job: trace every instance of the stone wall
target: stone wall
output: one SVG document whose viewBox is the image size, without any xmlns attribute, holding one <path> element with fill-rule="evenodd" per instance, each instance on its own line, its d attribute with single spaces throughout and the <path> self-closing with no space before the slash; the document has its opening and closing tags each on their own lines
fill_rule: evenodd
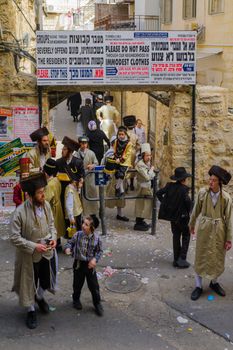
<svg viewBox="0 0 233 350">
<path fill-rule="evenodd" d="M 8 52 L 0 50 L 0 107 L 27 106 L 38 106 L 38 100 L 35 71 L 35 65 L 29 60 L 22 57 L 19 61 L 19 57 L 12 52 Z M 16 38 L 22 46 L 22 39 L 27 32 L 29 36 L 29 46 L 23 48 L 33 56 L 35 55 L 35 34 L 27 23 L 22 14 L 17 8 L 13 1 L 5 0 L 0 0 L 0 21 L 3 32 L 3 40 L 7 45 L 11 44 L 12 48 L 17 46 Z M 22 0 L 17 2 L 21 9 L 22 7 L 33 29 L 36 28 L 35 19 L 35 15 L 34 0 Z M 47 98 L 45 95 L 44 102 L 44 118 L 47 119 L 48 112 L 47 103 Z M 15 63 L 18 60 L 18 69 Z"/>
<path fill-rule="evenodd" d="M 233 139 L 232 135 L 233 115 L 228 115 L 228 90 L 223 88 L 210 86 L 198 86 L 196 92 L 196 140 L 195 149 L 196 153 L 195 172 L 195 179 L 196 191 L 207 185 L 208 179 L 208 170 L 213 164 L 221 166 L 232 172 L 233 152 Z M 183 166 L 191 173 L 192 128 L 191 103 L 191 95 L 182 93 L 174 93 L 171 98 L 170 107 L 166 112 L 166 107 L 159 108 L 160 112 L 160 117 L 156 124 L 157 131 L 155 145 L 157 162 L 160 169 L 160 181 L 162 185 L 168 180 L 170 175 L 176 167 Z M 167 124 L 170 129 L 168 146 L 162 146 L 161 140 L 163 133 L 163 127 Z M 226 188 L 233 194 L 233 185 L 230 183 Z M 164 110 L 164 114 L 160 111 Z"/>
</svg>

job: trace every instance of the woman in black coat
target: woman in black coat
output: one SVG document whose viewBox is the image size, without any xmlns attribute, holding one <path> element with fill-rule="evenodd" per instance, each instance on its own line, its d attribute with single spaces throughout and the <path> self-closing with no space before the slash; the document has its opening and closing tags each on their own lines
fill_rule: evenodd
<svg viewBox="0 0 233 350">
<path fill-rule="evenodd" d="M 97 126 L 96 122 L 92 120 L 88 124 L 88 128 L 86 134 L 86 135 L 89 139 L 89 147 L 95 154 L 100 165 L 104 152 L 104 140 L 107 144 L 109 148 L 110 144 L 109 140 L 106 135 L 103 131 L 97 128 Z"/>
</svg>

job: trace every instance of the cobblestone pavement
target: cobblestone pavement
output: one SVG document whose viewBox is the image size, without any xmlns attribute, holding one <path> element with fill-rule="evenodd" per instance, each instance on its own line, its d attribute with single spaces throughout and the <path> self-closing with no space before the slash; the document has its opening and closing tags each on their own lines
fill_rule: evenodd
<svg viewBox="0 0 233 350">
<path fill-rule="evenodd" d="M 104 318 L 99 318 L 94 314 L 89 291 L 84 287 L 82 298 L 84 309 L 80 312 L 75 311 L 71 305 L 72 281 L 72 259 L 63 254 L 59 254 L 59 273 L 58 290 L 55 297 L 47 293 L 47 298 L 52 307 L 50 316 L 39 315 L 39 327 L 33 331 L 28 330 L 24 324 L 25 312 L 18 305 L 16 294 L 10 292 L 13 278 L 14 249 L 9 242 L 9 213 L 0 212 L 0 243 L 1 247 L 0 284 L 0 302 L 1 308 L 0 331 L 0 349 L 12 349 L 31 348 L 35 349 L 48 348 L 72 349 L 76 348 L 85 349 L 100 349 L 104 348 L 121 349 L 212 349 L 233 349 L 232 343 L 233 337 L 232 314 L 232 262 L 233 256 L 232 251 L 227 255 L 226 270 L 221 278 L 221 282 L 226 290 L 227 294 L 226 298 L 221 298 L 211 293 L 206 282 L 204 295 L 196 302 L 190 301 L 190 294 L 194 285 L 193 274 L 193 269 L 179 270 L 172 267 L 172 257 L 171 236 L 169 224 L 165 222 L 159 222 L 157 226 L 157 235 L 154 237 L 147 233 L 140 233 L 132 230 L 133 226 L 133 216 L 132 205 L 128 205 L 126 213 L 131 219 L 127 224 L 116 221 L 114 209 L 107 212 L 107 224 L 108 232 L 107 236 L 103 237 L 104 255 L 98 266 L 98 274 L 105 313 Z M 115 293 L 106 288 L 106 282 L 111 274 L 119 272 L 124 273 L 129 273 L 140 280 L 141 287 L 132 293 Z M 189 261 L 193 264 L 195 241 L 191 241 L 189 255 Z M 214 295 L 214 300 L 208 301 L 208 295 Z"/>
</svg>

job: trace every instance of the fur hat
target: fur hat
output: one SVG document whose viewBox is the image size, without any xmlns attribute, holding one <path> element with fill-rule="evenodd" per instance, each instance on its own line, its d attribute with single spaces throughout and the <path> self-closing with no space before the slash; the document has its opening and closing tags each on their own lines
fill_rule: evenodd
<svg viewBox="0 0 233 350">
<path fill-rule="evenodd" d="M 40 141 L 43 136 L 45 136 L 49 135 L 49 132 L 47 128 L 45 127 L 41 127 L 43 128 L 40 128 L 36 130 L 32 133 L 31 132 L 30 137 L 33 142 Z"/>
<path fill-rule="evenodd" d="M 79 143 L 74 140 L 69 138 L 70 137 L 65 136 L 62 141 L 63 146 L 64 145 L 72 151 L 78 151 L 79 147 Z"/>
<path fill-rule="evenodd" d="M 55 160 L 51 158 L 50 158 L 48 159 L 47 159 L 45 164 L 43 168 L 43 170 L 47 175 L 52 176 L 56 176 L 58 170 L 57 169 L 57 165 Z"/>
<path fill-rule="evenodd" d="M 91 105 L 91 99 L 90 98 L 86 98 L 85 101 L 86 106 L 87 105 Z"/>
<path fill-rule="evenodd" d="M 25 178 L 20 181 L 20 185 L 21 185 L 23 191 L 28 193 L 30 196 L 34 196 L 35 192 L 40 188 L 44 187 L 48 184 L 47 183 L 46 177 L 44 173 L 35 173 Z"/>
<path fill-rule="evenodd" d="M 231 179 L 231 174 L 224 169 L 219 166 L 215 165 L 213 165 L 208 172 L 209 176 L 213 175 L 217 177 L 221 180 L 224 185 L 227 185 Z"/>
<path fill-rule="evenodd" d="M 124 117 L 123 118 L 123 122 L 126 127 L 131 128 L 135 127 L 136 123 L 136 116 L 134 115 L 129 115 Z"/>
</svg>

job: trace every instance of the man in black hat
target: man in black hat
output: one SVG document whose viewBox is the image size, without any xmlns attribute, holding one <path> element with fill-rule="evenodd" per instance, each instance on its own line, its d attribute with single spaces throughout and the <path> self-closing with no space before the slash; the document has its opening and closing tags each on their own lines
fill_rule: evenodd
<svg viewBox="0 0 233 350">
<path fill-rule="evenodd" d="M 65 228 L 65 221 L 62 209 L 60 196 L 61 198 L 61 188 L 62 190 L 61 184 L 58 178 L 56 177 L 57 173 L 57 165 L 55 160 L 51 158 L 49 158 L 46 162 L 43 168 L 43 170 L 46 176 L 47 181 L 47 185 L 45 189 L 45 198 L 50 204 L 54 217 L 54 221 L 55 227 L 57 231 L 57 242 L 60 243 L 60 237 L 62 237 L 65 233 L 66 229 Z M 57 243 L 57 247 L 58 249 L 58 245 Z"/>
<path fill-rule="evenodd" d="M 191 207 L 191 200 L 188 194 L 189 188 L 186 184 L 186 179 L 192 175 L 187 173 L 185 167 L 179 167 L 175 169 L 175 174 L 171 176 L 171 180 L 175 180 L 176 182 L 172 182 L 167 183 L 165 187 L 160 189 L 156 194 L 156 195 L 161 203 L 159 213 L 159 219 L 167 220 L 171 222 L 171 228 L 173 236 L 173 251 L 174 257 L 173 266 L 180 268 L 187 268 L 191 265 L 186 261 L 190 238 L 189 226 L 188 226 Z"/>
<path fill-rule="evenodd" d="M 80 107 L 82 103 L 82 100 L 80 92 L 77 93 L 73 95 L 68 97 L 67 101 L 67 105 L 68 109 L 69 110 L 71 111 L 71 115 L 73 118 L 74 123 L 76 121 L 77 121 L 78 114 Z"/>
<path fill-rule="evenodd" d="M 29 198 L 15 210 L 11 223 L 11 229 L 10 238 L 11 242 L 16 248 L 16 255 L 14 279 L 14 283 L 13 290 L 18 294 L 20 304 L 28 309 L 26 321 L 27 328 L 33 329 L 37 327 L 37 320 L 35 308 L 35 300 L 43 313 L 49 313 L 49 306 L 44 298 L 44 294 L 45 290 L 55 293 L 56 273 L 56 254 L 55 250 L 56 244 L 56 230 L 54 226 L 54 221 L 52 211 L 48 202 L 45 201 L 45 195 L 44 191 L 47 184 L 46 178 L 43 173 L 38 173 L 21 180 L 21 186 L 23 191 L 28 193 Z"/>
<path fill-rule="evenodd" d="M 201 216 L 197 229 L 197 236 L 195 262 L 194 268 L 196 273 L 195 280 L 196 286 L 191 295 L 191 300 L 197 300 L 201 295 L 203 291 L 202 286 L 202 278 L 204 277 L 209 279 L 210 283 L 209 287 L 218 295 L 224 297 L 226 293 L 225 292 L 216 279 L 223 273 L 225 266 L 225 259 L 226 251 L 231 250 L 232 230 L 233 225 L 232 218 L 232 201 L 231 197 L 226 191 L 222 189 L 222 185 L 227 185 L 231 178 L 231 174 L 219 166 L 213 165 L 209 171 L 209 188 L 203 188 L 199 191 L 190 220 L 190 230 L 193 235 L 195 232 L 195 225 L 198 217 Z"/>
<path fill-rule="evenodd" d="M 91 99 L 87 98 L 85 101 L 85 106 L 82 106 L 78 114 L 80 115 L 79 120 L 81 122 L 83 129 L 84 133 L 86 133 L 88 129 L 88 123 L 92 120 L 97 121 L 95 114 L 95 113 L 92 106 L 91 105 Z"/>
<path fill-rule="evenodd" d="M 85 174 L 83 160 L 73 156 L 73 152 L 79 150 L 79 143 L 74 140 L 69 138 L 70 137 L 65 136 L 62 141 L 63 146 L 62 151 L 62 157 L 56 160 L 56 162 L 58 173 L 65 174 L 66 174 L 67 178 L 67 179 L 58 176 L 61 182 L 62 189 L 61 194 L 61 201 L 64 217 L 65 215 L 64 196 L 66 187 L 69 183 L 70 179 L 70 175 L 73 173 L 77 174 L 77 181 L 79 181 L 83 178 Z"/>
<path fill-rule="evenodd" d="M 136 162 L 137 156 L 139 153 L 141 147 L 139 141 L 138 137 L 135 131 L 136 121 L 136 116 L 134 115 L 128 115 L 123 118 L 124 127 L 125 125 L 127 128 L 127 133 L 129 137 L 129 139 L 132 145 L 131 154 L 131 164 L 133 169 L 135 168 L 135 164 Z M 134 191 L 134 181 L 135 173 L 131 173 L 129 174 L 130 182 L 130 190 Z"/>
<path fill-rule="evenodd" d="M 43 169 L 43 167 L 47 159 L 51 157 L 49 141 L 49 136 L 48 138 L 49 133 L 48 129 L 45 127 L 43 127 L 36 130 L 32 133 L 31 132 L 30 137 L 33 142 L 37 142 L 37 145 L 34 147 L 28 152 L 27 153 L 25 157 L 30 158 L 31 163 L 30 164 L 30 172 L 37 172 Z"/>
<path fill-rule="evenodd" d="M 96 112 L 97 119 L 100 121 L 100 129 L 104 131 L 108 138 L 109 139 L 117 133 L 117 126 L 120 125 L 120 114 L 116 108 L 116 107 L 112 105 L 113 100 L 113 96 L 105 96 L 104 100 L 106 104 L 99 108 Z"/>
</svg>

